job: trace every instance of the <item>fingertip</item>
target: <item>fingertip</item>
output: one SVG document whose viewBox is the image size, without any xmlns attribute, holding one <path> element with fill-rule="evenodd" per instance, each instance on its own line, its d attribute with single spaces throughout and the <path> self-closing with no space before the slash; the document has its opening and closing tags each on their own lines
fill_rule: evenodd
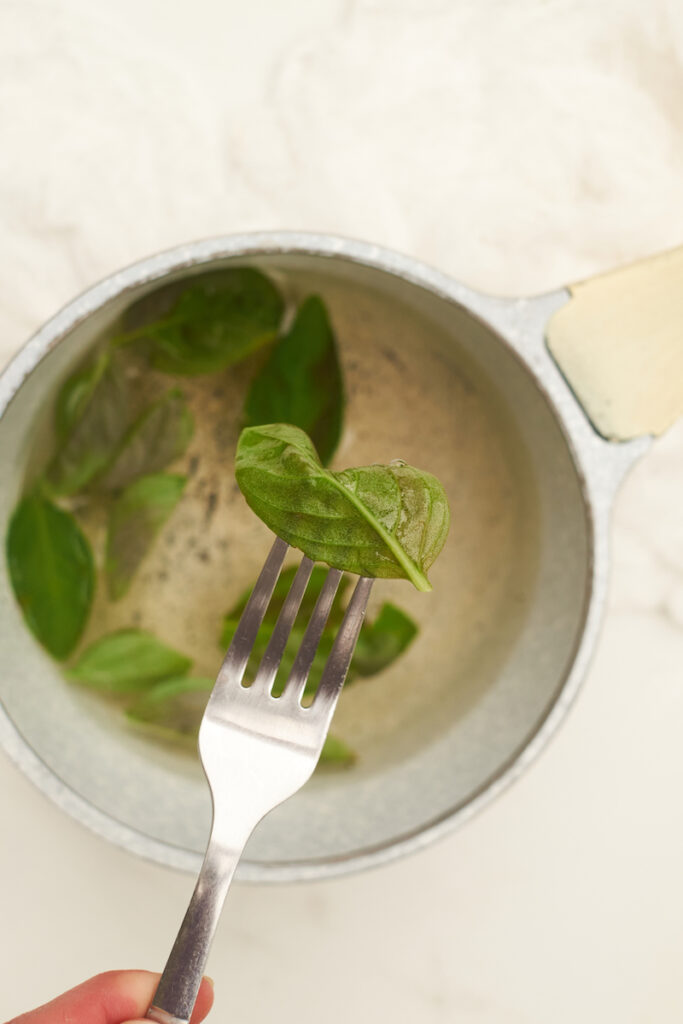
<svg viewBox="0 0 683 1024">
<path fill-rule="evenodd" d="M 213 1006 L 214 998 L 214 981 L 209 977 L 204 975 L 197 997 L 191 1019 L 190 1024 L 199 1024 L 208 1014 Z M 137 1018 L 123 1021 L 122 1024 L 149 1024 L 148 1019 Z"/>
<path fill-rule="evenodd" d="M 212 1007 L 214 999 L 214 982 L 210 977 L 205 976 L 202 981 L 197 998 L 191 1019 L 190 1024 L 199 1024 L 207 1015 L 210 1011 Z M 122 1024 L 149 1024 L 149 1019 L 135 1019 L 122 1022 Z"/>
<path fill-rule="evenodd" d="M 90 1024 L 118 1024 L 122 1021 L 138 1020 L 150 1004 L 160 976 L 146 971 L 110 971 L 95 976 L 40 1007 L 16 1019 L 18 1024 L 53 1024 L 57 1021 L 86 1021 Z"/>
<path fill-rule="evenodd" d="M 209 977 L 204 975 L 198 994 L 190 1024 L 199 1024 L 208 1014 L 213 1006 L 214 998 L 214 981 Z"/>
</svg>

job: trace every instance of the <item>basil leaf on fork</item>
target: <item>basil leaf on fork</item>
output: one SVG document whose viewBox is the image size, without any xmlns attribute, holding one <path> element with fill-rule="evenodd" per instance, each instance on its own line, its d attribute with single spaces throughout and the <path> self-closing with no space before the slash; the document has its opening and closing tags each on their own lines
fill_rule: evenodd
<svg viewBox="0 0 683 1024">
<path fill-rule="evenodd" d="M 449 507 L 442 485 L 433 475 L 400 462 L 387 465 L 372 465 L 334 473 L 324 468 L 309 437 L 297 427 L 280 423 L 243 429 L 238 444 L 235 467 L 236 480 L 250 507 L 274 533 L 315 561 L 364 576 L 409 579 L 421 591 L 432 590 L 426 574 L 445 543 L 449 525 Z"/>
</svg>

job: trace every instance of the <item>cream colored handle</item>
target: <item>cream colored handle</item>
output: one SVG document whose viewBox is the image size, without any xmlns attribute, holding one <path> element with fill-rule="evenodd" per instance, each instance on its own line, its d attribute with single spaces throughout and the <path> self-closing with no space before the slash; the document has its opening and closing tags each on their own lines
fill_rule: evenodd
<svg viewBox="0 0 683 1024">
<path fill-rule="evenodd" d="M 571 300 L 554 314 L 547 327 L 547 341 L 551 352 L 597 430 L 608 439 L 625 440 L 645 434 L 661 434 L 683 413 L 683 247 L 571 286 Z"/>
</svg>

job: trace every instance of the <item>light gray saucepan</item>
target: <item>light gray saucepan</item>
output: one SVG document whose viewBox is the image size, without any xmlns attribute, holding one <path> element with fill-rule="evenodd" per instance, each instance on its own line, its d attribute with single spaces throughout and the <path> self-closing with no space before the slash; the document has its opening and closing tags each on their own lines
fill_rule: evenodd
<svg viewBox="0 0 683 1024">
<path fill-rule="evenodd" d="M 21 350 L 0 377 L 1 533 L 22 489 L 30 454 L 48 423 L 57 389 L 98 338 L 134 301 L 168 284 L 227 265 L 254 265 L 273 275 L 292 300 L 316 290 L 327 300 L 339 340 L 348 391 L 347 429 L 335 463 L 341 467 L 401 457 L 441 476 L 450 496 L 453 524 L 447 547 L 432 571 L 433 595 L 416 594 L 406 581 L 380 581 L 374 597 L 402 604 L 420 623 L 421 633 L 394 673 L 358 682 L 345 693 L 337 726 L 358 745 L 358 762 L 346 771 L 323 773 L 261 823 L 247 849 L 238 876 L 259 881 L 323 878 L 370 866 L 419 848 L 465 821 L 520 775 L 554 733 L 574 699 L 597 638 L 606 589 L 610 509 L 623 476 L 659 433 L 683 412 L 683 249 L 538 298 L 500 299 L 482 295 L 412 259 L 365 243 L 321 235 L 279 232 L 225 237 L 189 244 L 144 260 L 95 285 L 54 316 Z M 11 758 L 59 806 L 102 836 L 143 857 L 197 872 L 210 825 L 210 799 L 202 774 L 192 758 L 151 744 L 65 679 L 23 624 L 3 566 L 0 576 L 1 679 L 0 741 Z M 264 530 L 261 545 L 229 547 L 222 564 L 227 611 L 263 558 L 269 544 Z M 202 616 L 190 584 L 182 587 L 183 557 L 175 556 L 168 599 Z"/>
</svg>

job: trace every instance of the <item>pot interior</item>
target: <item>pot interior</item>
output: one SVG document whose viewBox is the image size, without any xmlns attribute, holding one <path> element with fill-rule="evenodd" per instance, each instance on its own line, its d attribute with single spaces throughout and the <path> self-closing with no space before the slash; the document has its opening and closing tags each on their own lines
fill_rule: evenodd
<svg viewBox="0 0 683 1024">
<path fill-rule="evenodd" d="M 447 545 L 430 573 L 434 593 L 419 595 L 407 581 L 378 581 L 371 610 L 390 600 L 414 617 L 421 630 L 408 651 L 385 673 L 355 682 L 343 695 L 333 728 L 358 754 L 353 768 L 320 771 L 302 791 L 263 820 L 247 847 L 243 872 L 257 878 L 279 873 L 313 874 L 403 839 L 456 812 L 497 778 L 533 737 L 559 693 L 581 633 L 590 585 L 590 536 L 583 496 L 573 458 L 552 410 L 519 358 L 486 326 L 457 304 L 386 272 L 341 258 L 282 253 L 214 261 L 210 267 L 253 264 L 273 275 L 292 302 L 316 291 L 326 300 L 337 336 L 347 385 L 346 429 L 332 469 L 400 458 L 436 474 L 446 486 L 453 520 Z M 116 709 L 64 680 L 60 670 L 25 628 L 4 569 L 0 577 L 0 628 L 5 661 L 0 698 L 26 742 L 65 785 L 132 833 L 162 841 L 174 863 L 174 849 L 202 855 L 210 824 L 210 796 L 195 757 L 155 743 L 131 729 Z M 251 369 L 243 366 L 216 377 L 178 380 L 194 408 L 199 427 L 187 457 L 198 459 L 178 516 L 166 529 L 124 602 L 109 607 L 99 594 L 84 644 L 98 633 L 136 622 L 194 657 L 198 674 L 216 673 L 221 618 L 255 577 L 272 538 L 248 509 L 235 489 L 231 459 L 240 424 L 242 399 Z M 126 291 L 74 327 L 23 382 L 0 421 L 2 460 L 0 519 L 4 531 L 13 506 L 49 442 L 54 399 L 61 382 L 133 301 L 160 289 L 157 281 Z M 207 494 L 218 495 L 218 511 L 206 525 Z M 206 271 L 206 266 L 176 271 L 170 281 Z"/>
</svg>

